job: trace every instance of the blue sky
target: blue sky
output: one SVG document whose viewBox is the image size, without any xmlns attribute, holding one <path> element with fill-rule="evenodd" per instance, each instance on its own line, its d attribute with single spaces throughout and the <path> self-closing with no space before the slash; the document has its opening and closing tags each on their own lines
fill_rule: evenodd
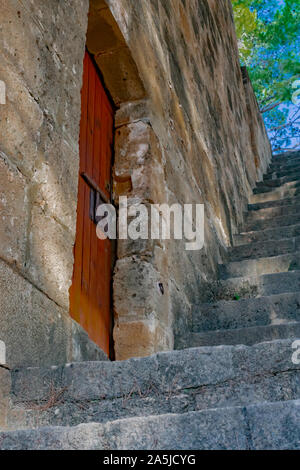
<svg viewBox="0 0 300 470">
<path fill-rule="evenodd" d="M 290 102 L 285 103 L 279 106 L 277 111 L 284 112 L 286 113 L 286 123 L 291 121 L 293 119 L 294 123 L 294 127 L 298 132 L 298 136 L 286 140 L 285 142 L 281 141 L 283 150 L 300 148 L 300 99 L 298 99 L 298 106 L 297 106 Z M 265 21 L 272 21 L 273 17 L 277 10 L 279 8 L 285 4 L 285 0 L 270 0 L 269 2 L 265 2 L 263 7 L 258 9 L 258 16 Z M 283 58 L 288 56 L 293 51 L 300 51 L 300 35 L 289 48 L 278 49 L 278 63 Z M 292 133 L 290 131 L 292 127 L 288 126 L 287 128 L 277 130 L 277 134 L 285 132 L 287 136 Z M 269 127 L 268 116 L 268 112 L 264 116 L 267 127 Z M 271 139 L 274 135 L 274 131 L 269 133 Z M 277 113 L 274 109 L 273 114 Z M 263 55 L 264 51 L 262 51 Z"/>
</svg>

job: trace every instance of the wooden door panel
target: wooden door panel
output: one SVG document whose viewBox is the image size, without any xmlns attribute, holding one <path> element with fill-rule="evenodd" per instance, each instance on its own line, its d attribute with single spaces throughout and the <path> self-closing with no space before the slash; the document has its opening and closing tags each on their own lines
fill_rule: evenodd
<svg viewBox="0 0 300 470">
<path fill-rule="evenodd" d="M 74 248 L 74 262 L 73 281 L 70 290 L 70 308 L 71 316 L 82 325 L 92 339 L 108 354 L 110 349 L 111 321 L 111 269 L 112 259 L 111 242 L 107 240 L 98 240 L 96 233 L 96 226 L 90 215 L 91 193 L 92 187 L 96 186 L 109 200 L 110 190 L 107 184 L 110 184 L 112 159 L 114 119 L 114 111 L 100 79 L 96 68 L 90 56 L 87 52 L 84 59 L 84 66 L 82 95 L 82 111 L 80 129 L 80 169 L 78 191 L 77 222 L 76 240 Z"/>
<path fill-rule="evenodd" d="M 82 259 L 83 249 L 83 235 L 84 213 L 85 187 L 82 180 L 79 175 L 78 190 L 77 215 L 76 234 L 76 242 L 74 248 L 74 260 L 73 277 L 72 285 L 70 289 L 70 308 L 71 316 L 80 324 L 80 312 L 81 282 Z M 84 58 L 83 77 L 83 84 L 81 94 L 81 110 L 80 133 L 79 147 L 80 157 L 80 165 L 79 174 L 85 169 L 87 133 L 87 116 L 88 94 L 88 57 L 86 54 Z"/>
</svg>

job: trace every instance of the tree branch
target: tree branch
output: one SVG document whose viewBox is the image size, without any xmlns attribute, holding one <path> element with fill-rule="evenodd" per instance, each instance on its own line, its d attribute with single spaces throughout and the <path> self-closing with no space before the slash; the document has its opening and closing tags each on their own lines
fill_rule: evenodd
<svg viewBox="0 0 300 470">
<path fill-rule="evenodd" d="M 268 105 L 263 108 L 260 110 L 261 114 L 262 114 L 273 109 L 277 107 L 281 104 L 283 103 L 280 102 L 278 102 L 271 105 Z"/>
</svg>

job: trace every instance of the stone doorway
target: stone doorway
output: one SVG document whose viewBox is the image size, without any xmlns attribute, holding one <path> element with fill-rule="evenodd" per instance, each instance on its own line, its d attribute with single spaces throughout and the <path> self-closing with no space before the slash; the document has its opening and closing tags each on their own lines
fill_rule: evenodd
<svg viewBox="0 0 300 470">
<path fill-rule="evenodd" d="M 114 126 L 114 159 L 112 171 L 112 202 L 118 211 L 119 196 L 127 196 L 129 207 L 137 201 L 148 203 L 152 201 L 161 203 L 166 202 L 163 165 L 160 145 L 152 126 L 147 92 L 130 49 L 126 31 L 120 17 L 120 11 L 104 0 L 90 0 L 86 45 L 101 76 L 105 89 L 111 97 L 116 110 Z M 139 243 L 133 245 L 126 240 L 121 240 L 117 242 L 112 284 L 113 334 L 113 353 L 109 356 L 121 360 L 134 356 L 146 356 L 162 349 L 172 349 L 172 333 L 170 328 L 169 295 L 166 268 L 162 269 L 162 265 L 166 265 L 166 255 L 161 247 L 151 243 L 146 246 Z M 163 299 L 159 286 L 161 282 L 165 286 Z"/>
</svg>

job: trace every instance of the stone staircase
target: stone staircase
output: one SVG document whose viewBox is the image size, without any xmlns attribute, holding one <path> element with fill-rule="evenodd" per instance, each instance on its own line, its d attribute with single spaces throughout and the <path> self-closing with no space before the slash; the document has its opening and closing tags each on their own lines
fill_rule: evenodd
<svg viewBox="0 0 300 470">
<path fill-rule="evenodd" d="M 300 183 L 300 152 L 291 157 L 275 157 L 263 181 L 257 184 L 246 214 L 244 232 L 234 237 L 234 247 L 230 249 L 228 263 L 219 266 L 219 299 L 225 292 L 227 300 L 200 304 L 194 311 L 191 332 L 179 341 L 180 348 L 222 345 L 233 345 L 242 344 L 250 346 L 261 342 L 300 337 L 300 200 L 297 196 L 297 187 Z"/>
<path fill-rule="evenodd" d="M 228 262 L 220 267 L 220 279 L 212 289 L 210 301 L 195 307 L 191 331 L 178 342 L 180 350 L 122 362 L 95 362 L 70 364 L 59 367 L 22 369 L 4 373 L 8 383 L 6 388 L 0 372 L 6 403 L 10 404 L 0 437 L 0 449 L 102 449 L 106 450 L 163 449 L 189 450 L 202 449 L 300 449 L 300 366 L 292 362 L 293 342 L 300 337 L 300 152 L 288 157 L 275 156 L 268 172 L 254 191 L 246 218 L 244 232 L 235 236 L 235 246 L 230 250 Z"/>
</svg>

